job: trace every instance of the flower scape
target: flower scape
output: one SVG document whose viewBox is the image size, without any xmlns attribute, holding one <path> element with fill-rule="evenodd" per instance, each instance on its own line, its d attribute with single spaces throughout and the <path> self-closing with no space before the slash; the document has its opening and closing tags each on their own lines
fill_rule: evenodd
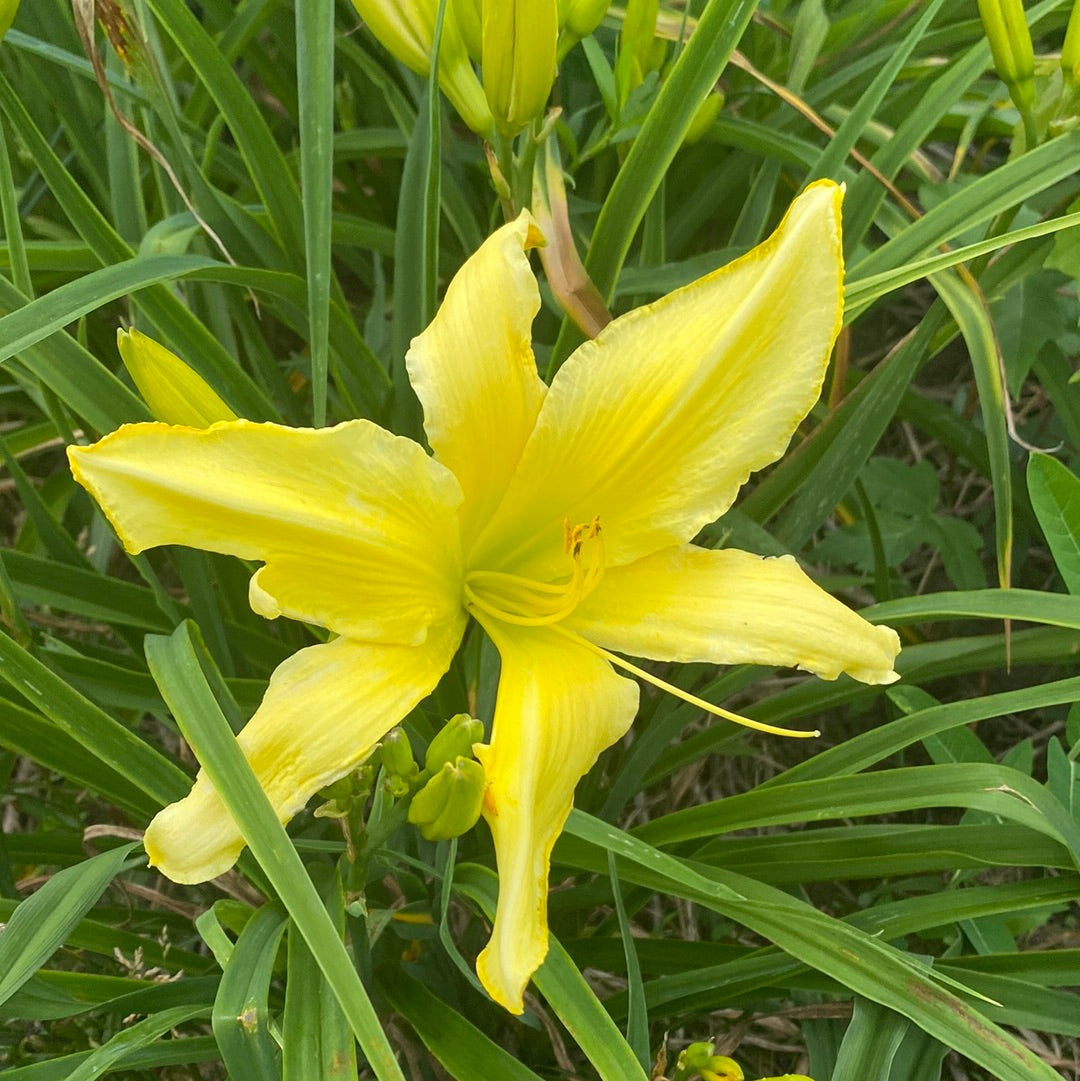
<svg viewBox="0 0 1080 1081">
<path fill-rule="evenodd" d="M 299 651 L 274 672 L 262 703 L 237 739 L 281 820 L 288 821 L 320 789 L 357 767 L 380 739 L 432 691 L 454 657 L 471 616 L 499 649 L 501 671 L 490 739 L 474 748 L 487 776 L 482 810 L 494 839 L 500 894 L 490 941 L 477 960 L 478 976 L 493 998 L 515 1014 L 523 1010 L 523 991 L 548 950 L 546 909 L 550 853 L 571 808 L 575 786 L 604 750 L 626 734 L 638 708 L 638 676 L 668 687 L 624 658 L 798 667 L 830 680 L 844 673 L 869 684 L 891 683 L 900 641 L 891 629 L 871 625 L 813 583 L 791 559 L 693 545 L 697 533 L 727 510 L 749 475 L 779 458 L 819 394 L 842 315 L 841 188 L 819 181 L 798 197 L 771 238 L 731 264 L 613 322 L 568 358 L 547 387 L 538 375 L 529 335 L 541 298 L 526 252 L 544 241 L 527 213 L 496 231 L 457 273 L 433 322 L 412 344 L 406 360 L 432 452 L 361 418 L 318 430 L 236 419 L 199 428 L 156 423 L 127 424 L 92 446 L 69 448 L 73 474 L 101 505 L 129 552 L 178 543 L 263 563 L 250 581 L 250 604 L 267 619 L 282 616 L 325 627 L 332 639 Z M 245 841 L 209 780 L 201 772 L 188 796 L 158 813 L 144 836 L 150 862 L 177 883 L 203 882 L 229 869 Z M 776 732 L 690 697 L 708 712 Z"/>
</svg>

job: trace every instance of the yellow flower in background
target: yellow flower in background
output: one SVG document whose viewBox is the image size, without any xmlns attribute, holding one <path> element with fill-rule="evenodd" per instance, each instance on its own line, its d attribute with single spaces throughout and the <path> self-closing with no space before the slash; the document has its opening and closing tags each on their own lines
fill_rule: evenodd
<svg viewBox="0 0 1080 1081">
<path fill-rule="evenodd" d="M 92 446 L 68 449 L 74 474 L 102 506 L 130 552 L 175 542 L 263 562 L 249 585 L 252 608 L 270 619 L 281 615 L 326 627 L 338 637 L 299 652 L 279 667 L 239 742 L 283 822 L 300 810 L 312 794 L 355 767 L 383 735 L 429 694 L 451 662 L 471 615 L 501 652 L 501 672 L 490 742 L 475 747 L 487 778 L 483 812 L 494 838 L 500 887 L 492 938 L 476 963 L 483 985 L 507 1010 L 521 1012 L 523 990 L 547 952 L 546 906 L 550 852 L 571 808 L 574 788 L 601 752 L 627 732 L 638 706 L 638 685 L 615 669 L 643 674 L 616 654 L 670 661 L 794 665 L 830 679 L 844 672 L 868 683 L 890 683 L 899 642 L 893 630 L 871 626 L 811 582 L 790 557 L 771 559 L 690 544 L 700 529 L 726 511 L 749 474 L 778 459 L 818 395 L 842 313 L 841 189 L 822 181 L 799 197 L 772 238 L 726 267 L 614 321 L 564 363 L 549 388 L 538 377 L 529 335 L 541 298 L 525 252 L 543 241 L 526 213 L 494 233 L 457 273 L 433 322 L 413 343 L 406 360 L 434 454 L 363 419 L 316 431 L 236 420 L 201 429 L 156 423 L 127 425 Z M 159 813 L 144 837 L 151 862 L 176 882 L 198 882 L 220 874 L 236 860 L 244 841 L 207 778 L 200 773 L 189 796 Z"/>
</svg>

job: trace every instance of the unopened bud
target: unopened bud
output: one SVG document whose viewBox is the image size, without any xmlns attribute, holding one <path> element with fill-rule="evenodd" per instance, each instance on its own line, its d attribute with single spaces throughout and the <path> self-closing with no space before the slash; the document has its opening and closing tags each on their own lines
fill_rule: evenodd
<svg viewBox="0 0 1080 1081">
<path fill-rule="evenodd" d="M 14 19 L 19 7 L 20 0 L 0 0 L 0 41 L 5 36 Z"/>
<path fill-rule="evenodd" d="M 704 1081 L 744 1081 L 744 1074 L 740 1066 L 730 1057 L 714 1055 L 715 1048 L 713 1042 L 697 1042 L 691 1044 L 680 1053 L 676 1065 L 675 1078 L 686 1078 L 699 1075 Z"/>
<path fill-rule="evenodd" d="M 711 1056 L 704 1067 L 699 1070 L 702 1081 L 744 1081 L 744 1074 L 740 1066 L 733 1059 L 723 1056 Z"/>
<path fill-rule="evenodd" d="M 543 113 L 556 75 L 556 52 L 558 33 L 558 13 L 556 0 L 501 0 L 483 3 L 482 64 L 483 87 L 496 124 L 507 134 L 514 134 Z"/>
<path fill-rule="evenodd" d="M 699 107 L 690 123 L 684 138 L 684 145 L 691 145 L 701 139 L 709 131 L 723 107 L 725 100 L 724 92 L 716 91 L 708 95 Z"/>
<path fill-rule="evenodd" d="M 1067 81 L 1074 87 L 1080 82 L 1080 0 L 1075 0 L 1067 27 L 1061 55 L 1061 65 Z"/>
<path fill-rule="evenodd" d="M 484 738 L 484 723 L 462 712 L 449 719 L 432 740 L 425 755 L 425 769 L 433 774 L 440 770 L 447 762 L 452 762 L 460 756 L 472 758 L 472 745 Z"/>
<path fill-rule="evenodd" d="M 217 422 L 237 419 L 237 415 L 197 372 L 164 346 L 136 330 L 119 329 L 117 337 L 118 347 L 123 363 L 151 412 L 156 418 L 169 424 L 205 428 Z"/>
<path fill-rule="evenodd" d="M 448 12 L 452 12 L 471 60 L 478 65 L 482 61 L 482 0 L 449 0 Z"/>
<path fill-rule="evenodd" d="M 353 0 L 354 6 L 376 39 L 396 58 L 418 74 L 427 75 L 430 71 L 438 6 L 438 0 Z M 455 18 L 454 5 L 448 4 L 443 22 L 439 60 L 439 85 L 463 120 L 475 132 L 485 136 L 491 133 L 492 119 L 483 90 L 471 66 L 465 40 Z"/>
<path fill-rule="evenodd" d="M 659 0 L 628 0 L 624 20 L 619 39 L 619 52 L 615 67 L 616 81 L 620 103 L 625 103 L 628 94 L 641 83 L 646 73 L 651 70 L 650 64 L 659 11 Z"/>
<path fill-rule="evenodd" d="M 396 727 L 385 735 L 380 744 L 380 755 L 383 768 L 389 776 L 404 779 L 411 779 L 418 775 L 418 769 L 407 734 L 402 728 Z"/>
<path fill-rule="evenodd" d="M 593 32 L 602 20 L 608 9 L 608 0 L 560 0 L 558 5 L 560 26 L 580 38 L 584 38 Z"/>
<path fill-rule="evenodd" d="M 446 763 L 414 796 L 409 807 L 408 820 L 419 828 L 423 837 L 430 841 L 446 840 L 463 834 L 475 824 L 479 818 L 485 786 L 485 776 L 482 766 L 475 760 L 460 756 L 454 761 Z"/>
<path fill-rule="evenodd" d="M 1006 84 L 1014 102 L 1020 110 L 1028 110 L 1035 104 L 1034 69 L 1034 56 L 1031 36 L 1025 18 L 1022 0 L 978 0 L 979 11 L 990 46 L 997 74 Z"/>
</svg>

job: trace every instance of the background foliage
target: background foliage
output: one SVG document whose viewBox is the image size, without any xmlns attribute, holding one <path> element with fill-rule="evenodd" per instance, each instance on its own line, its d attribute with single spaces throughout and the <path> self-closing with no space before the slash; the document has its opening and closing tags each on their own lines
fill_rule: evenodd
<svg viewBox="0 0 1080 1081">
<path fill-rule="evenodd" d="M 901 682 L 887 689 L 754 668 L 669 667 L 664 678 L 760 719 L 825 731 L 809 749 L 739 730 L 671 697 L 646 693 L 636 729 L 587 778 L 554 859 L 551 950 L 520 1022 L 486 1001 L 470 974 L 496 891 L 485 829 L 435 846 L 406 827 L 387 832 L 390 795 L 377 783 L 358 860 L 347 862 L 339 823 L 308 811 L 290 828 L 295 850 L 252 810 L 253 851 L 225 881 L 181 889 L 146 870 L 136 831 L 186 787 L 194 747 L 244 783 L 230 734 L 256 706 L 272 667 L 311 639 L 301 625 L 264 622 L 247 609 L 247 570 L 235 561 L 177 548 L 129 558 L 67 471 L 62 448 L 149 415 L 117 360 L 116 326 L 134 324 L 183 356 L 242 415 L 303 425 L 365 415 L 416 437 L 419 410 L 404 388 L 402 355 L 450 275 L 503 217 L 482 143 L 370 37 L 347 2 L 131 0 L 97 5 L 40 0 L 23 5 L 0 50 L 0 332 L 4 549 L 0 558 L 0 772 L 4 829 L 0 846 L 0 1065 L 12 1080 L 131 1078 L 645 1078 L 696 1039 L 738 1059 L 749 1077 L 797 1071 L 825 1080 L 1080 1077 L 1080 821 L 1080 524 L 1078 232 L 1060 230 L 1080 208 L 1080 134 L 1075 89 L 1057 64 L 1071 5 L 1061 0 L 1030 5 L 1037 100 L 1026 128 L 997 76 L 973 0 L 714 0 L 689 4 L 700 29 L 677 51 L 682 10 L 662 9 L 640 82 L 614 61 L 624 13 L 613 7 L 594 35 L 565 56 L 553 97 L 563 111 L 547 144 L 518 143 L 517 190 L 533 155 L 564 180 L 571 231 L 597 289 L 619 312 L 686 282 L 762 240 L 800 186 L 821 175 L 844 181 L 849 310 L 824 398 L 797 435 L 797 447 L 701 539 L 771 554 L 789 551 L 869 618 L 902 628 Z M 472 695 L 488 722 L 497 660 L 479 645 L 406 726 L 417 749 Z M 535 333 L 541 366 L 553 371 L 580 336 L 547 289 Z"/>
</svg>

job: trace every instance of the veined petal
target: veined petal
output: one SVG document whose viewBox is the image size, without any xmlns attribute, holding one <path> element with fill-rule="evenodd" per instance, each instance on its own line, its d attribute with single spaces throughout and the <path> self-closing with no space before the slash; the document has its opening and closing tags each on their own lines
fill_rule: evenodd
<svg viewBox="0 0 1080 1081">
<path fill-rule="evenodd" d="M 251 597 L 254 610 L 270 618 L 286 614 L 361 640 L 419 644 L 431 625 L 452 622 L 460 605 L 461 575 L 455 511 L 462 495 L 452 475 L 410 440 L 394 436 L 368 421 L 355 420 L 327 429 L 295 429 L 240 420 L 201 430 L 150 423 L 124 426 L 92 446 L 68 448 L 74 476 L 102 506 L 129 552 L 171 542 L 266 562 L 252 581 Z"/>
<path fill-rule="evenodd" d="M 262 703 L 237 739 L 282 824 L 293 817 L 315 792 L 352 770 L 369 754 L 375 743 L 433 689 L 454 655 L 465 621 L 460 619 L 419 646 L 373 645 L 342 639 L 301 650 L 275 670 Z M 226 872 L 245 846 L 240 832 L 204 771 L 200 772 L 189 795 L 159 812 L 148 828 L 143 841 L 151 863 L 172 880 L 185 883 L 201 882 Z"/>
<path fill-rule="evenodd" d="M 461 511 L 463 544 L 465 548 L 501 498 L 535 422 L 546 388 L 538 376 L 531 345 L 531 324 L 540 306 L 540 294 L 525 251 L 544 242 L 527 211 L 514 221 L 500 228 L 468 259 L 451 281 L 440 309 L 427 329 L 414 340 L 406 358 L 411 383 L 423 405 L 426 434 L 438 460 L 454 472 L 466 497 Z"/>
<path fill-rule="evenodd" d="M 537 578 L 557 575 L 563 565 L 562 521 L 587 522 L 600 516 L 609 566 L 627 563 L 668 545 L 689 541 L 703 525 L 725 512 L 750 473 L 777 459 L 818 396 L 842 313 L 841 189 L 821 181 L 795 200 L 776 233 L 746 256 L 659 301 L 616 319 L 593 341 L 580 346 L 555 377 L 506 496 L 469 557 L 469 565 L 511 570 Z"/>
<path fill-rule="evenodd" d="M 600 754 L 627 731 L 638 707 L 638 685 L 616 674 L 608 662 L 571 639 L 547 629 L 527 629 L 494 623 L 486 628 L 500 651 L 502 664 L 491 744 L 475 748 L 488 780 L 483 812 L 493 834 L 499 880 L 499 896 L 491 940 L 476 962 L 479 977 L 492 997 L 511 1012 L 522 1013 L 524 988 L 546 955 L 548 944 L 546 915 L 550 853 L 572 806 L 574 787 Z"/>
<path fill-rule="evenodd" d="M 892 666 L 901 644 L 892 628 L 872 625 L 811 581 L 792 557 L 763 558 L 736 549 L 709 550 L 689 545 L 669 547 L 626 566 L 611 569 L 564 625 L 608 650 L 664 661 L 762 664 L 798 667 L 830 680 L 844 672 L 868 684 L 885 684 L 898 678 Z"/>
</svg>

